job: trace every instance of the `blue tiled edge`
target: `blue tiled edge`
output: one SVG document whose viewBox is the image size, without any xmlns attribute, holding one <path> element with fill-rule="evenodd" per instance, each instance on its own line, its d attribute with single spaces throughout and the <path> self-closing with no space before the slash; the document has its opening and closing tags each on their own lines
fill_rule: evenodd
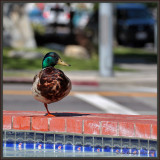
<svg viewBox="0 0 160 160">
<path fill-rule="evenodd" d="M 147 157 L 157 157 L 157 141 L 155 140 L 150 140 L 131 138 L 102 136 L 78 134 L 74 134 L 47 132 L 22 131 L 4 130 L 3 133 L 3 147 L 4 149 L 10 147 L 20 150 L 27 149 L 25 150 L 32 149 L 39 150 L 48 149 L 60 151 L 68 150 L 72 151 L 83 152 L 110 152 L 120 154 L 126 154 L 137 155 Z"/>
</svg>

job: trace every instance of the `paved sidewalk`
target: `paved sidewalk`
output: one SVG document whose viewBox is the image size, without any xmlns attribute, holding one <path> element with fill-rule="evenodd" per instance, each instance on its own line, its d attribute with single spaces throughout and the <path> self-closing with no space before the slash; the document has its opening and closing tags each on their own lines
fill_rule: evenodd
<svg viewBox="0 0 160 160">
<path fill-rule="evenodd" d="M 138 64 L 122 64 L 121 67 L 128 69 L 133 69 L 134 71 L 127 72 L 117 71 L 113 73 L 115 74 L 111 77 L 101 77 L 98 71 L 65 71 L 65 73 L 71 80 L 75 85 L 89 85 L 108 84 L 122 84 L 139 85 L 157 88 L 157 67 L 154 63 L 154 65 Z M 38 73 L 38 71 L 3 71 L 5 76 L 3 78 L 3 82 L 6 83 L 32 83 L 33 78 L 36 73 Z M 12 74 L 11 75 L 11 76 L 8 75 Z"/>
</svg>

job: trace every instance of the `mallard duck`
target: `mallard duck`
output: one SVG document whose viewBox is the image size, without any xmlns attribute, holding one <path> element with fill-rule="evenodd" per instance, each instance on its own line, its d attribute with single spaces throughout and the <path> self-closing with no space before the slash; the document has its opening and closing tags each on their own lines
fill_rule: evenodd
<svg viewBox="0 0 160 160">
<path fill-rule="evenodd" d="M 33 97 L 37 100 L 43 103 L 47 111 L 47 116 L 55 116 L 49 112 L 48 108 L 48 104 L 59 101 L 69 94 L 69 93 L 71 89 L 71 83 L 70 79 L 60 70 L 53 67 L 58 64 L 66 66 L 70 66 L 70 65 L 61 60 L 61 59 L 57 53 L 53 52 L 48 52 L 44 57 L 42 63 L 42 69 L 39 73 L 34 76 L 32 90 Z"/>
</svg>

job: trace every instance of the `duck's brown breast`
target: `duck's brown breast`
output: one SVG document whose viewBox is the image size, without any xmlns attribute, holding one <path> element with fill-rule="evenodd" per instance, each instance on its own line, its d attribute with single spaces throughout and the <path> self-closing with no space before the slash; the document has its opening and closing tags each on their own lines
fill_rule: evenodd
<svg viewBox="0 0 160 160">
<path fill-rule="evenodd" d="M 37 87 L 37 88 L 40 92 L 42 96 L 49 100 L 51 100 L 51 102 L 55 102 L 60 100 L 69 94 L 69 93 L 71 89 L 71 83 L 69 79 L 61 70 L 53 68 L 54 67 L 47 67 L 40 72 L 39 77 L 39 81 Z"/>
</svg>

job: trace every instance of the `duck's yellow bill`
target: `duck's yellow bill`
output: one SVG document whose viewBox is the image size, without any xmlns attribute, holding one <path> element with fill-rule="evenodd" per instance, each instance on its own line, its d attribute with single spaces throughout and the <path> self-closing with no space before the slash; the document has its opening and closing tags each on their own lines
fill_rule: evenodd
<svg viewBox="0 0 160 160">
<path fill-rule="evenodd" d="M 65 66 L 70 66 L 72 65 L 68 64 L 60 59 L 59 59 L 57 63 L 57 64 Z"/>
</svg>

